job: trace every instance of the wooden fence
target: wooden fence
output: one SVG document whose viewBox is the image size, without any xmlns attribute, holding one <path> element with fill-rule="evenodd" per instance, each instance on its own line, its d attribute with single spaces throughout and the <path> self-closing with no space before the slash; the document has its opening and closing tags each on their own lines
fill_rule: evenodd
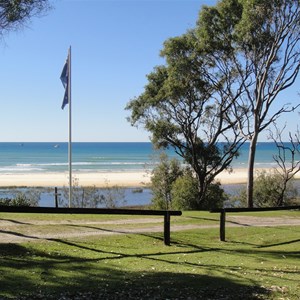
<svg viewBox="0 0 300 300">
<path fill-rule="evenodd" d="M 45 213 L 50 214 L 98 214 L 121 215 L 136 215 L 159 216 L 164 216 L 164 245 L 170 245 L 170 216 L 178 216 L 182 215 L 182 211 L 149 210 L 125 209 L 118 209 L 96 208 L 64 208 L 42 207 L 32 207 L 10 206 L 0 206 L 0 212 L 11 213 L 37 213 L 41 214 Z"/>
<path fill-rule="evenodd" d="M 226 212 L 231 212 L 235 213 L 244 212 L 250 212 L 269 211 L 288 210 L 299 210 L 300 206 L 288 206 L 284 207 L 273 207 L 253 208 L 228 208 L 218 209 L 214 209 L 209 212 L 214 213 L 220 213 L 220 241 L 226 241 L 225 232 L 226 216 Z"/>
</svg>

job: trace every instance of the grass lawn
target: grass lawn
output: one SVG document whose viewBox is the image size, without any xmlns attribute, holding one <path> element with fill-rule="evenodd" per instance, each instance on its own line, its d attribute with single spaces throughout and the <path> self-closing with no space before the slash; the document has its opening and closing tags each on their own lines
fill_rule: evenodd
<svg viewBox="0 0 300 300">
<path fill-rule="evenodd" d="M 236 227 L 228 229 L 226 235 L 227 242 L 219 242 L 219 228 L 208 228 L 171 232 L 171 246 L 163 246 L 163 233 L 151 233 L 103 236 L 77 237 L 58 239 L 40 240 L 17 244 L 0 243 L 0 299 L 12 298 L 29 299 L 235 299 L 300 299 L 300 226 L 283 226 L 279 227 Z M 15 214 L 7 214 L 1 213 L 0 219 L 13 223 L 9 231 L 16 231 L 19 225 L 24 224 L 25 229 L 41 226 L 43 230 L 57 230 L 66 225 L 30 225 L 33 220 L 44 221 L 63 220 L 94 221 L 118 220 L 124 216 L 79 216 Z M 191 224 L 218 225 L 218 215 L 204 212 L 185 212 L 182 217 L 171 218 L 171 224 Z M 300 212 L 270 212 L 245 214 L 267 218 L 284 216 L 294 218 L 300 218 Z M 128 225 L 110 225 L 106 228 L 121 228 Z M 146 224 L 137 224 L 133 226 L 141 227 Z M 127 216 L 125 218 L 139 218 Z"/>
</svg>

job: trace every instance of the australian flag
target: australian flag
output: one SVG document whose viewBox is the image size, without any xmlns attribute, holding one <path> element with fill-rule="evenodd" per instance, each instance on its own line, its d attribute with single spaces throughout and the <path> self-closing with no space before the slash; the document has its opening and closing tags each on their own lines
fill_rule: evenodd
<svg viewBox="0 0 300 300">
<path fill-rule="evenodd" d="M 65 89 L 65 91 L 63 101 L 61 108 L 64 109 L 65 105 L 69 103 L 69 91 L 68 93 L 69 87 L 69 75 L 70 77 L 69 70 L 69 54 L 68 57 L 64 65 L 60 78 Z"/>
</svg>

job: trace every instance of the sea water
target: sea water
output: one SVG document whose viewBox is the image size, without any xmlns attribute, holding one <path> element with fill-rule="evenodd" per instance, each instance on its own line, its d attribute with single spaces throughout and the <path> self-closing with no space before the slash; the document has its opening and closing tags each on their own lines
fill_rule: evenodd
<svg viewBox="0 0 300 300">
<path fill-rule="evenodd" d="M 72 144 L 72 167 L 75 172 L 110 172 L 139 171 L 147 168 L 151 168 L 158 162 L 159 154 L 154 149 L 151 143 L 134 142 L 130 143 L 123 142 L 107 143 L 75 143 Z M 68 168 L 68 143 L 2 143 L 0 145 L 0 173 L 5 174 L 10 174 L 43 172 L 65 172 Z M 277 165 L 272 156 L 279 154 L 275 143 L 262 142 L 257 144 L 257 149 L 255 165 L 257 167 L 269 168 Z M 233 168 L 247 168 L 248 152 L 249 144 L 247 143 L 241 147 L 239 158 L 233 160 L 232 165 Z M 169 156 L 179 158 L 170 148 L 167 152 Z"/>
<path fill-rule="evenodd" d="M 84 143 L 74 142 L 72 145 L 72 167 L 74 172 L 130 172 L 146 170 L 150 170 L 159 162 L 159 153 L 155 151 L 151 143 L 133 142 L 121 142 L 107 143 L 103 142 L 89 143 Z M 68 143 L 56 143 L 52 142 L 42 143 L 37 142 L 29 143 L 2 143 L 0 145 L 0 174 L 20 174 L 62 172 L 68 171 Z M 278 150 L 275 143 L 262 142 L 257 144 L 255 167 L 262 168 L 271 168 L 275 166 L 274 156 L 278 155 Z M 147 188 L 141 193 L 134 193 L 128 188 L 125 196 L 127 205 L 133 205 L 146 204 L 150 202 L 151 194 Z M 248 160 L 248 150 L 249 144 L 245 143 L 241 148 L 239 157 L 232 162 L 233 169 L 242 168 L 246 168 Z M 40 204 L 41 206 L 53 205 L 53 194 L 50 192 L 43 197 Z M 180 159 L 175 152 L 169 149 L 166 153 L 171 157 L 176 157 Z M 8 194 L 7 190 L 0 189 L 0 198 Z"/>
<path fill-rule="evenodd" d="M 142 170 L 148 164 L 152 163 L 153 148 L 151 143 L 75 143 L 72 143 L 72 167 L 75 172 L 101 172 L 118 171 L 116 172 Z M 0 143 L 0 173 L 7 173 L 12 174 L 16 173 L 49 172 L 65 172 L 68 168 L 68 143 Z"/>
</svg>

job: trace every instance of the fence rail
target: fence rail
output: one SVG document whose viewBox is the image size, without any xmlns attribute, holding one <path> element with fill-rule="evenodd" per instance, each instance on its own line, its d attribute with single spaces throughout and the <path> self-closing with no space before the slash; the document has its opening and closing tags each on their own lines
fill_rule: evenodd
<svg viewBox="0 0 300 300">
<path fill-rule="evenodd" d="M 220 241 L 226 241 L 226 230 L 225 226 L 226 222 L 226 212 L 231 212 L 235 213 L 244 212 L 255 212 L 270 211 L 289 210 L 299 210 L 300 206 L 287 206 L 283 207 L 273 207 L 253 208 L 230 208 L 214 209 L 209 212 L 214 213 L 220 213 Z"/>
<path fill-rule="evenodd" d="M 33 207 L 11 206 L 0 206 L 0 212 L 11 213 L 34 213 L 45 214 L 43 213 L 50 214 L 99 214 L 122 215 L 137 215 L 160 216 L 164 216 L 164 245 L 170 245 L 170 216 L 178 216 L 182 215 L 182 211 L 149 210 L 125 209 L 119 209 L 97 208 L 64 208 L 42 207 Z"/>
</svg>

